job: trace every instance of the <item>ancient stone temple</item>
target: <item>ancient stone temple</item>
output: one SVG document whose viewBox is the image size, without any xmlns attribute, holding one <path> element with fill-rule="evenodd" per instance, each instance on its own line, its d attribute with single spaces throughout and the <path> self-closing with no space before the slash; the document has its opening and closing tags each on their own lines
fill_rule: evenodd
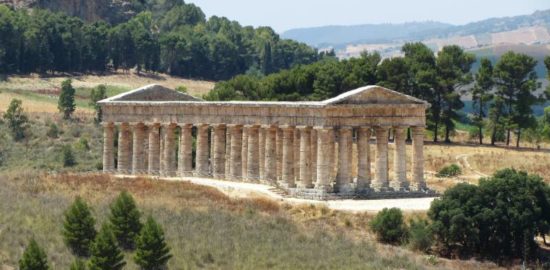
<svg viewBox="0 0 550 270">
<path fill-rule="evenodd" d="M 156 85 L 150 85 L 100 101 L 103 112 L 104 142 L 103 167 L 105 172 L 112 173 L 169 177 L 212 177 L 218 179 L 267 183 L 283 189 L 292 196 L 321 199 L 339 197 L 423 196 L 432 192 L 427 189 L 424 177 L 423 143 L 425 124 L 425 111 L 429 106 L 428 102 L 378 86 L 368 86 L 344 93 L 334 98 L 318 102 L 251 102 L 245 101 L 209 102 Z M 412 149 L 407 163 L 407 133 L 410 129 Z M 393 164 L 389 164 L 389 146 L 393 142 Z M 118 136 L 118 146 L 115 150 L 115 136 Z"/>
</svg>

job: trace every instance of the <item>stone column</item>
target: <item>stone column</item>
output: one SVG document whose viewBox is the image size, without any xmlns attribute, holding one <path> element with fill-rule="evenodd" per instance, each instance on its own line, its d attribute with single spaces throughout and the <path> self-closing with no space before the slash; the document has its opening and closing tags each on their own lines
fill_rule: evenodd
<svg viewBox="0 0 550 270">
<path fill-rule="evenodd" d="M 406 127 L 395 127 L 394 130 L 394 166 L 394 176 L 392 181 L 389 185 L 395 190 L 403 190 L 409 187 L 407 182 L 406 155 Z"/>
<path fill-rule="evenodd" d="M 255 125 L 250 125 L 252 126 L 248 126 L 248 131 L 247 166 L 247 179 L 250 181 L 259 181 L 259 169 L 260 165 L 259 160 L 259 126 Z"/>
<path fill-rule="evenodd" d="M 225 152 L 226 148 L 225 143 L 225 134 L 226 126 L 223 124 L 213 125 L 213 135 L 212 142 L 213 146 L 212 169 L 214 178 L 223 179 L 225 175 Z"/>
<path fill-rule="evenodd" d="M 283 147 L 282 154 L 283 152 L 282 170 L 282 178 L 281 183 L 284 187 L 291 188 L 295 188 L 294 164 L 294 134 L 295 128 L 292 126 L 285 126 L 281 129 L 283 129 Z"/>
<path fill-rule="evenodd" d="M 230 175 L 231 167 L 231 131 L 229 127 L 227 126 L 226 125 L 225 139 L 226 137 L 225 148 L 225 179 L 231 179 L 231 173 Z"/>
<path fill-rule="evenodd" d="M 111 173 L 115 171 L 114 156 L 114 138 L 115 134 L 114 129 L 114 123 L 106 123 L 103 125 L 104 129 L 103 138 L 104 136 L 103 145 L 103 172 L 107 173 Z"/>
<path fill-rule="evenodd" d="M 297 128 L 294 129 L 293 149 L 294 164 L 294 175 L 295 181 L 298 181 L 299 176 L 300 172 L 300 167 L 298 163 L 299 162 L 300 150 L 300 136 L 299 131 L 301 131 Z"/>
<path fill-rule="evenodd" d="M 165 161 L 166 161 L 164 148 L 165 144 L 166 134 L 166 127 L 162 125 L 161 125 L 159 129 L 159 149 L 160 153 L 159 170 L 159 175 L 162 175 L 166 170 L 166 165 Z"/>
<path fill-rule="evenodd" d="M 311 127 L 299 127 L 300 142 L 299 143 L 299 187 L 304 188 L 313 188 L 311 172 Z"/>
<path fill-rule="evenodd" d="M 277 128 L 276 135 L 276 149 L 277 169 L 277 179 L 280 181 L 282 178 L 282 171 L 283 151 L 283 138 L 284 133 L 282 129 L 281 128 Z"/>
<path fill-rule="evenodd" d="M 149 127 L 149 140 L 148 163 L 148 174 L 153 175 L 159 175 L 160 157 L 160 128 L 159 124 L 154 124 Z"/>
<path fill-rule="evenodd" d="M 315 185 L 315 189 L 325 192 L 332 192 L 333 188 L 332 187 L 330 172 L 332 168 L 330 165 L 330 155 L 329 150 L 332 149 L 330 136 L 333 136 L 332 128 L 322 127 L 316 127 L 317 139 L 317 176 Z"/>
<path fill-rule="evenodd" d="M 266 142 L 265 151 L 265 161 L 264 165 L 265 169 L 265 177 L 264 179 L 270 183 L 275 183 L 277 179 L 277 169 L 276 142 L 276 138 L 277 128 L 270 126 L 265 129 L 265 138 L 266 136 L 265 144 Z"/>
<path fill-rule="evenodd" d="M 413 176 L 413 180 L 411 184 L 411 188 L 416 191 L 421 191 L 427 189 L 426 183 L 424 177 L 424 157 L 423 153 L 424 143 L 424 127 L 412 127 L 412 134 L 413 140 L 412 145 L 413 151 L 412 158 Z"/>
<path fill-rule="evenodd" d="M 336 189 L 341 193 L 350 193 L 354 191 L 352 184 L 352 148 L 353 144 L 352 139 L 353 131 L 351 127 L 341 127 L 340 126 L 338 140 L 339 138 L 338 145 L 339 152 L 338 157 L 338 171 L 336 181 Z"/>
<path fill-rule="evenodd" d="M 260 126 L 259 131 L 259 179 L 261 180 L 265 180 L 265 154 L 266 132 L 264 128 Z"/>
<path fill-rule="evenodd" d="M 208 132 L 209 126 L 206 124 L 198 124 L 197 127 L 196 151 L 196 172 L 197 176 L 202 177 L 206 177 L 210 175 L 209 168 L 209 155 L 208 136 Z"/>
<path fill-rule="evenodd" d="M 144 168 L 145 162 L 144 151 L 145 129 L 144 125 L 141 123 L 133 125 L 133 147 L 132 156 L 133 154 L 132 163 L 132 174 L 136 175 L 145 173 L 145 166 Z"/>
<path fill-rule="evenodd" d="M 243 179 L 247 179 L 248 165 L 248 127 L 244 126 L 242 130 L 242 146 L 241 150 L 242 170 L 242 177 Z"/>
<path fill-rule="evenodd" d="M 370 185 L 370 171 L 371 173 L 370 164 L 370 153 L 369 140 L 371 136 L 371 129 L 368 127 L 360 127 L 357 131 L 357 143 L 358 165 L 358 171 L 356 187 L 357 191 L 364 191 L 369 189 Z"/>
<path fill-rule="evenodd" d="M 176 171 L 175 148 L 175 124 L 169 124 L 164 126 L 164 142 L 163 151 L 164 167 L 161 171 L 161 175 L 165 176 L 172 177 L 176 175 Z"/>
<path fill-rule="evenodd" d="M 242 125 L 230 125 L 231 139 L 231 149 L 230 156 L 231 154 L 230 163 L 231 161 L 230 172 L 231 178 L 234 180 L 242 180 L 242 157 L 241 159 L 242 151 Z"/>
<path fill-rule="evenodd" d="M 193 172 L 192 163 L 192 124 L 184 124 L 180 125 L 179 158 L 178 163 L 178 167 L 179 175 L 182 177 L 188 176 L 192 176 L 192 170 Z"/>
<path fill-rule="evenodd" d="M 317 178 L 317 130 L 315 129 L 311 129 L 310 149 L 311 155 L 310 153 L 311 165 L 311 177 L 313 183 Z"/>
<path fill-rule="evenodd" d="M 336 160 L 336 153 L 335 136 L 335 132 L 333 128 L 330 128 L 328 132 L 328 142 L 327 140 L 328 147 L 326 151 L 328 153 L 329 157 L 329 168 L 330 166 L 329 173 L 329 179 L 331 186 L 333 183 L 337 172 L 336 167 L 337 167 Z"/>
<path fill-rule="evenodd" d="M 118 151 L 118 163 L 117 170 L 118 168 L 118 173 L 123 174 L 129 174 L 131 170 L 131 159 L 130 154 L 131 148 L 130 150 L 131 145 L 130 141 L 131 139 L 131 135 L 130 128 L 128 123 L 122 123 L 119 127 Z"/>
<path fill-rule="evenodd" d="M 376 176 L 372 184 L 373 188 L 378 191 L 385 191 L 389 187 L 388 178 L 388 135 L 389 127 L 375 127 L 376 139 L 377 146 L 376 155 Z"/>
</svg>

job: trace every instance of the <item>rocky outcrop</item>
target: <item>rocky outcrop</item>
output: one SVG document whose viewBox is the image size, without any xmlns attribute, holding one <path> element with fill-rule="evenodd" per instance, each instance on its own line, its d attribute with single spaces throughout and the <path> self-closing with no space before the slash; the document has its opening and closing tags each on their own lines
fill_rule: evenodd
<svg viewBox="0 0 550 270">
<path fill-rule="evenodd" d="M 42 8 L 57 12 L 62 12 L 68 15 L 78 17 L 89 22 L 93 22 L 103 20 L 114 24 L 125 21 L 132 17 L 136 12 L 131 2 L 124 0 L 0 0 L 0 4 L 6 4 L 17 9 L 22 8 Z"/>
</svg>

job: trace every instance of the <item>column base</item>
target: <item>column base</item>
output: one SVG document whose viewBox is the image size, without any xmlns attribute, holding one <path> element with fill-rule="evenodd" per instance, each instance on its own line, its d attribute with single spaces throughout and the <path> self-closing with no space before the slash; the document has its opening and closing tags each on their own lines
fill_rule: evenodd
<svg viewBox="0 0 550 270">
<path fill-rule="evenodd" d="M 351 183 L 345 183 L 347 184 L 337 185 L 336 187 L 336 191 L 337 193 L 346 194 L 351 194 L 355 193 L 356 189 L 355 186 Z"/>
<path fill-rule="evenodd" d="M 422 191 L 427 191 L 429 190 L 426 184 L 427 183 L 411 183 L 410 188 L 410 190 L 415 191 L 424 192 Z"/>
<path fill-rule="evenodd" d="M 409 184 L 405 181 L 392 181 L 391 183 L 390 181 L 390 186 L 393 190 L 398 191 L 405 191 L 409 190 Z"/>
<path fill-rule="evenodd" d="M 355 189 L 357 193 L 363 193 L 367 192 L 371 190 L 370 183 L 362 183 L 358 185 L 357 185 Z"/>
<path fill-rule="evenodd" d="M 332 193 L 334 190 L 334 188 L 330 185 L 315 185 L 314 189 L 321 192 Z"/>
<path fill-rule="evenodd" d="M 377 192 L 384 192 L 389 191 L 391 190 L 388 183 L 384 182 L 382 183 L 374 181 L 371 185 L 371 189 Z"/>
<path fill-rule="evenodd" d="M 310 189 L 314 187 L 314 185 L 312 184 L 305 184 L 299 183 L 297 186 L 298 188 L 303 189 Z"/>
<path fill-rule="evenodd" d="M 280 182 L 279 185 L 280 186 L 283 188 L 289 189 L 290 188 L 296 188 L 296 184 L 294 183 Z"/>
</svg>

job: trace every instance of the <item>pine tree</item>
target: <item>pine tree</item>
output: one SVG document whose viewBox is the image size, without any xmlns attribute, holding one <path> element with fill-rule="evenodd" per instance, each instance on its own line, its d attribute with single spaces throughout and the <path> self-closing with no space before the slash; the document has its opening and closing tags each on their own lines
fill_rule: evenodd
<svg viewBox="0 0 550 270">
<path fill-rule="evenodd" d="M 62 149 L 62 155 L 63 167 L 72 167 L 72 166 L 76 165 L 76 161 L 72 149 L 70 145 L 65 145 Z"/>
<path fill-rule="evenodd" d="M 140 220 L 141 215 L 132 196 L 126 191 L 122 191 L 116 200 L 111 206 L 111 213 L 109 220 L 112 226 L 113 233 L 120 246 L 125 249 L 133 249 L 135 245 L 135 240 L 142 227 Z"/>
<path fill-rule="evenodd" d="M 90 246 L 96 235 L 96 231 L 94 227 L 95 223 L 95 220 L 88 205 L 79 197 L 77 197 L 74 202 L 66 212 L 63 226 L 63 234 L 65 242 L 75 255 L 83 257 L 89 256 L 90 252 Z"/>
<path fill-rule="evenodd" d="M 34 238 L 29 242 L 29 243 L 22 256 L 19 262 L 19 270 L 45 270 L 49 269 L 46 255 L 43 249 L 39 247 Z"/>
<path fill-rule="evenodd" d="M 109 224 L 105 222 L 100 230 L 98 234 L 91 247 L 91 255 L 88 266 L 90 270 L 116 270 L 121 269 L 125 266 L 124 256 L 121 250 L 118 246 L 115 238 Z"/>
<path fill-rule="evenodd" d="M 135 262 L 144 270 L 155 270 L 166 269 L 166 265 L 168 261 L 172 256 L 170 250 L 165 241 L 163 229 L 161 227 L 151 216 L 149 216 L 136 241 L 136 253 L 134 257 Z"/>
<path fill-rule="evenodd" d="M 94 109 L 96 111 L 96 115 L 95 119 L 94 119 L 96 123 L 100 123 L 102 120 L 102 111 L 101 107 L 98 103 L 98 101 L 102 100 L 106 98 L 107 98 L 105 85 L 100 85 L 93 89 L 92 88 L 90 104 Z"/>
<path fill-rule="evenodd" d="M 70 119 L 71 116 L 74 111 L 76 106 L 74 97 L 75 93 L 75 89 L 71 86 L 72 80 L 68 79 L 62 82 L 62 84 L 61 91 L 58 102 L 58 108 L 61 113 L 63 113 L 63 118 L 66 119 Z"/>
<path fill-rule="evenodd" d="M 28 116 L 24 113 L 22 105 L 22 101 L 18 99 L 13 99 L 10 104 L 6 112 L 3 117 L 6 121 L 11 131 L 14 140 L 17 141 L 22 140 L 25 136 L 25 132 L 28 121 Z"/>
<path fill-rule="evenodd" d="M 71 270 L 87 270 L 85 261 L 80 259 L 77 259 L 71 264 L 70 269 Z"/>
<path fill-rule="evenodd" d="M 486 111 L 487 105 L 493 97 L 491 93 L 492 89 L 494 85 L 493 74 L 493 68 L 492 64 L 488 58 L 482 58 L 480 62 L 480 67 L 475 77 L 475 85 L 470 91 L 472 95 L 473 105 L 474 109 L 475 109 L 473 121 L 478 128 L 479 143 L 483 145 L 483 133 L 484 119 L 487 115 Z"/>
</svg>

